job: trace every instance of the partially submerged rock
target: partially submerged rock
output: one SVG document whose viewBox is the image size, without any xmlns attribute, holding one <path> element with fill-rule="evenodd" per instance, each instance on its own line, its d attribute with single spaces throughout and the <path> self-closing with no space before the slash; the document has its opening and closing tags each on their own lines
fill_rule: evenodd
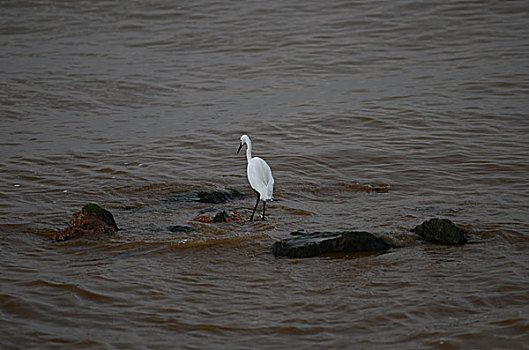
<svg viewBox="0 0 529 350">
<path fill-rule="evenodd" d="M 226 202 L 226 201 L 242 197 L 243 193 L 235 189 L 229 189 L 225 191 L 200 191 L 197 193 L 198 201 L 205 203 L 212 203 L 217 204 Z"/>
<path fill-rule="evenodd" d="M 216 223 L 241 222 L 245 220 L 240 210 L 235 209 L 233 210 L 210 211 L 197 215 L 190 220 L 196 222 L 209 223 Z"/>
<path fill-rule="evenodd" d="M 115 233 L 118 229 L 112 214 L 108 211 L 95 204 L 91 203 L 86 205 L 85 205 L 79 213 L 75 214 L 68 224 L 66 229 L 56 232 L 52 237 L 52 239 L 59 241 L 83 237 L 84 238 L 93 239 L 97 239 L 104 235 Z"/>
<path fill-rule="evenodd" d="M 467 243 L 466 232 L 451 221 L 447 219 L 434 218 L 426 221 L 412 229 L 410 231 L 417 234 L 428 241 L 448 245 L 455 245 Z"/>
<path fill-rule="evenodd" d="M 172 225 L 174 226 L 170 226 L 167 228 L 170 232 L 174 233 L 178 233 L 182 232 L 184 233 L 194 231 L 196 228 L 192 226 L 182 225 Z"/>
<path fill-rule="evenodd" d="M 365 191 L 368 192 L 386 193 L 389 192 L 391 186 L 388 184 L 368 184 L 364 186 Z"/>
<path fill-rule="evenodd" d="M 175 192 L 171 193 L 171 197 L 166 200 L 169 202 L 179 202 L 177 203 L 186 202 L 197 202 L 218 204 L 228 202 L 226 201 L 232 200 L 243 197 L 245 195 L 243 193 L 235 189 L 228 189 L 224 190 L 209 190 L 191 191 Z"/>
<path fill-rule="evenodd" d="M 332 233 L 326 232 L 321 233 L 319 232 L 305 234 L 298 232 L 292 233 L 293 237 L 282 240 L 274 243 L 272 249 L 274 256 L 285 256 L 291 258 L 305 258 L 327 253 L 340 252 L 356 252 L 386 250 L 392 247 L 383 240 L 368 232 L 360 231 L 345 231 Z"/>
<path fill-rule="evenodd" d="M 222 211 L 217 213 L 213 219 L 213 223 L 226 222 L 232 221 L 231 220 L 231 218 L 229 214 L 224 210 Z"/>
</svg>

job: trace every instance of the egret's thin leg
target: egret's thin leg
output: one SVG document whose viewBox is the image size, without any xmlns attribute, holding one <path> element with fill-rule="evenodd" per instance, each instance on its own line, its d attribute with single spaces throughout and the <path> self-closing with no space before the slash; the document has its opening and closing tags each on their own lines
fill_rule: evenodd
<svg viewBox="0 0 529 350">
<path fill-rule="evenodd" d="M 266 201 L 263 201 L 263 211 L 262 220 L 265 220 L 265 213 Z"/>
<path fill-rule="evenodd" d="M 256 210 L 259 203 L 260 198 L 260 194 L 258 192 L 257 195 L 257 199 L 256 204 L 254 208 L 251 216 L 250 221 L 253 221 L 253 218 Z"/>
</svg>

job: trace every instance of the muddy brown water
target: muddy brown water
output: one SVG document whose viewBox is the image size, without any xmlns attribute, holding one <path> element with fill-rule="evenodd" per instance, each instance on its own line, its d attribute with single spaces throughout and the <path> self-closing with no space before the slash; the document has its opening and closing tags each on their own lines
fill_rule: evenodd
<svg viewBox="0 0 529 350">
<path fill-rule="evenodd" d="M 184 3 L 163 0 L 143 2 L 2 1 L 0 15 L 0 233 L 0 348 L 181 348 L 185 349 L 288 348 L 319 349 L 340 348 L 526 348 L 529 343 L 529 28 L 527 1 L 266 1 L 235 2 L 199 1 Z M 224 206 L 252 209 L 254 199 L 245 176 L 245 156 L 236 152 L 241 133 L 248 133 L 254 142 L 254 154 L 267 160 L 275 174 L 275 201 L 267 207 L 268 221 L 238 224 L 200 225 L 196 231 L 175 233 L 168 227 L 187 224 L 194 215 L 216 205 L 171 200 L 175 193 L 210 188 L 236 188 L 247 195 Z M 361 229 L 393 238 L 407 246 L 381 254 L 332 255 L 306 259 L 273 258 L 270 244 L 299 229 L 311 231 Z M 122 231 L 107 240 L 52 243 L 48 233 L 65 226 L 70 216 L 87 202 L 97 202 L 113 212 Z M 406 230 L 433 216 L 448 218 L 472 231 L 471 245 L 444 247 L 418 242 Z M 390 191 L 374 191 L 378 185 Z"/>
</svg>

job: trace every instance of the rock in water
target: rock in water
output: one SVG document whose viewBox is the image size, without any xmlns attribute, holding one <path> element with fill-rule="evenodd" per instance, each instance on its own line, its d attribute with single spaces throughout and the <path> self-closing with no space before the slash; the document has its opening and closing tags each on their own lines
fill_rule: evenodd
<svg viewBox="0 0 529 350">
<path fill-rule="evenodd" d="M 321 233 L 319 232 L 303 234 L 298 232 L 294 232 L 294 237 L 275 242 L 272 247 L 273 256 L 285 256 L 291 258 L 302 258 L 311 257 L 326 253 L 339 252 L 356 252 L 367 251 L 386 250 L 391 247 L 388 243 L 368 232 L 358 231 L 346 231 L 333 233 L 325 232 Z"/>
<path fill-rule="evenodd" d="M 223 210 L 223 211 L 217 213 L 213 219 L 212 222 L 214 223 L 225 222 L 229 222 L 230 220 L 230 216 L 227 212 Z"/>
<path fill-rule="evenodd" d="M 454 245 L 463 244 L 467 242 L 465 235 L 466 232 L 451 221 L 447 219 L 434 218 L 424 222 L 410 230 L 413 232 L 424 238 L 425 240 L 446 245 Z"/>
<path fill-rule="evenodd" d="M 229 200 L 235 199 L 244 196 L 241 192 L 235 189 L 229 189 L 226 191 L 200 191 L 197 193 L 198 201 L 205 203 L 212 203 L 216 204 L 223 203 Z"/>
<path fill-rule="evenodd" d="M 103 235 L 115 233 L 118 229 L 112 214 L 108 211 L 95 204 L 91 203 L 84 206 L 80 212 L 74 215 L 74 216 L 70 221 L 66 229 L 56 232 L 52 237 L 52 239 L 59 241 L 83 237 L 83 238 L 96 239 L 100 238 Z"/>
<path fill-rule="evenodd" d="M 175 233 L 183 232 L 184 233 L 190 232 L 195 230 L 195 227 L 191 226 L 179 225 L 172 225 L 174 226 L 170 226 L 167 228 L 170 232 Z"/>
<path fill-rule="evenodd" d="M 182 203 L 197 202 L 217 204 L 224 203 L 228 201 L 237 199 L 242 197 L 245 195 L 243 193 L 235 189 L 228 189 L 224 190 L 211 190 L 189 191 L 182 191 L 172 192 L 169 198 L 165 200 L 172 203 Z"/>
<path fill-rule="evenodd" d="M 243 222 L 245 219 L 240 215 L 247 211 L 243 209 L 234 209 L 232 210 L 222 210 L 217 212 L 213 211 L 208 211 L 200 214 L 192 218 L 191 221 L 195 222 L 210 223 L 222 223 L 239 222 Z"/>
</svg>

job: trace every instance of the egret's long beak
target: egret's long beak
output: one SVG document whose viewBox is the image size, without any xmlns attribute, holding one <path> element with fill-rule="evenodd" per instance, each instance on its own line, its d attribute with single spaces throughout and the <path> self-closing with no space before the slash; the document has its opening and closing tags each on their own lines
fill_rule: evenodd
<svg viewBox="0 0 529 350">
<path fill-rule="evenodd" d="M 238 148 L 237 152 L 238 154 L 241 149 L 243 145 L 242 143 L 241 143 Z"/>
</svg>

